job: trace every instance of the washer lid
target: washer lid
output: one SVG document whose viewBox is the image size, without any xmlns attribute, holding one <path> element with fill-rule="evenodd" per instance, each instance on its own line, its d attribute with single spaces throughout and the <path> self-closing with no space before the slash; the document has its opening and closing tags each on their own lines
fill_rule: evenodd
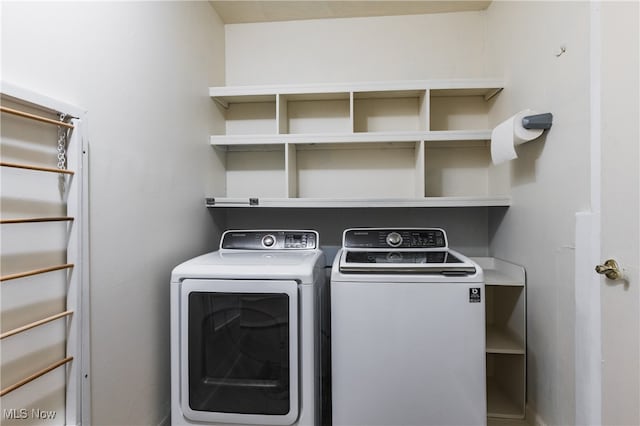
<svg viewBox="0 0 640 426">
<path fill-rule="evenodd" d="M 341 272 L 388 273 L 433 274 L 452 275 L 469 275 L 477 273 L 475 265 L 465 257 L 450 250 L 422 250 L 418 251 L 388 250 L 372 250 L 368 251 L 343 249 L 339 267 Z"/>
</svg>

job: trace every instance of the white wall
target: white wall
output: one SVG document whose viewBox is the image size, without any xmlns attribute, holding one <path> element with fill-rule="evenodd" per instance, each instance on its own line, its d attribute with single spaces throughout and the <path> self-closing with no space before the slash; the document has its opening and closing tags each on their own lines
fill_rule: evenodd
<svg viewBox="0 0 640 426">
<path fill-rule="evenodd" d="M 487 11 L 488 70 L 503 74 L 506 88 L 496 100 L 492 115 L 495 123 L 501 121 L 518 111 L 527 108 L 554 114 L 554 125 L 543 138 L 518 147 L 519 158 L 510 163 L 512 205 L 503 217 L 494 217 L 490 234 L 492 254 L 524 265 L 527 272 L 528 368 L 528 407 L 549 425 L 575 424 L 574 353 L 575 300 L 574 285 L 575 213 L 589 210 L 589 127 L 590 96 L 589 75 L 589 4 L 582 2 L 493 2 Z M 566 52 L 558 57 L 561 45 L 566 47 Z"/>
<path fill-rule="evenodd" d="M 485 76 L 485 61 L 486 47 L 483 35 L 485 23 L 483 11 L 445 14 L 297 21 L 226 25 L 226 85 L 344 82 L 391 80 L 410 80 L 464 78 L 477 78 Z"/>
<path fill-rule="evenodd" d="M 204 206 L 210 164 L 214 159 L 207 140 L 217 112 L 208 95 L 207 86 L 224 83 L 224 31 L 219 18 L 207 2 L 114 2 L 110 3 L 78 2 L 2 2 L 2 79 L 84 108 L 89 117 L 90 171 L 91 330 L 92 425 L 157 425 L 169 414 L 169 276 L 171 268 L 179 262 L 213 247 L 219 231 Z"/>
</svg>

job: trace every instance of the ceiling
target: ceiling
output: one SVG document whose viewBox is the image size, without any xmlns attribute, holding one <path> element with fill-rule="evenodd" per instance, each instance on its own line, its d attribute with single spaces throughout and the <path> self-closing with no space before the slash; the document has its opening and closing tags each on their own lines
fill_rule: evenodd
<svg viewBox="0 0 640 426">
<path fill-rule="evenodd" d="M 485 10 L 492 1 L 479 0 L 431 1 L 415 0 L 411 1 L 399 0 L 372 0 L 364 1 L 318 0 L 272 1 L 268 0 L 260 1 L 231 0 L 227 1 L 211 0 L 210 2 L 225 24 L 265 22 L 316 19 L 359 17 L 401 15 L 440 13 Z"/>
</svg>

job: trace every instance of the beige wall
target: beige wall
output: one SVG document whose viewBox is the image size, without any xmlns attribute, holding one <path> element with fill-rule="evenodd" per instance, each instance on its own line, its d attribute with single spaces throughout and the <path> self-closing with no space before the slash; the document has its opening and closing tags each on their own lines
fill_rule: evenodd
<svg viewBox="0 0 640 426">
<path fill-rule="evenodd" d="M 488 69 L 503 73 L 506 88 L 496 101 L 493 116 L 497 122 L 524 108 L 554 113 L 554 124 L 545 137 L 518 147 L 519 158 L 510 163 L 512 206 L 503 217 L 494 218 L 490 232 L 492 254 L 524 265 L 527 271 L 528 367 L 528 406 L 546 424 L 574 424 L 575 409 L 574 362 L 575 293 L 574 289 L 575 213 L 590 209 L 589 161 L 590 113 L 589 49 L 589 4 L 581 2 L 493 2 L 487 11 Z M 566 46 L 566 52 L 558 57 L 561 46 Z"/>
<path fill-rule="evenodd" d="M 91 343 L 92 425 L 154 425 L 166 420 L 169 413 L 169 273 L 175 264 L 213 247 L 218 231 L 203 204 L 208 190 L 206 181 L 213 155 L 207 141 L 217 111 L 208 96 L 207 86 L 224 83 L 224 31 L 219 18 L 207 2 L 135 2 L 89 3 L 55 2 L 2 2 L 2 79 L 87 109 L 90 152 Z"/>
<path fill-rule="evenodd" d="M 485 59 L 486 49 L 484 36 L 485 20 L 483 12 L 459 13 L 373 18 L 357 18 L 226 25 L 226 85 L 342 82 L 467 78 L 485 77 Z"/>
</svg>

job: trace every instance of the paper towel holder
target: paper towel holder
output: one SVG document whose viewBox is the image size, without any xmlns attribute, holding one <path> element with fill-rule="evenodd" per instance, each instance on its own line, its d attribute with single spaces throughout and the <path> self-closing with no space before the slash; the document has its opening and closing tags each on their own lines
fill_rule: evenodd
<svg viewBox="0 0 640 426">
<path fill-rule="evenodd" d="M 551 113 L 541 113 L 543 114 L 538 114 L 526 116 L 522 118 L 522 126 L 526 129 L 549 129 L 552 125 L 553 117 Z"/>
</svg>

